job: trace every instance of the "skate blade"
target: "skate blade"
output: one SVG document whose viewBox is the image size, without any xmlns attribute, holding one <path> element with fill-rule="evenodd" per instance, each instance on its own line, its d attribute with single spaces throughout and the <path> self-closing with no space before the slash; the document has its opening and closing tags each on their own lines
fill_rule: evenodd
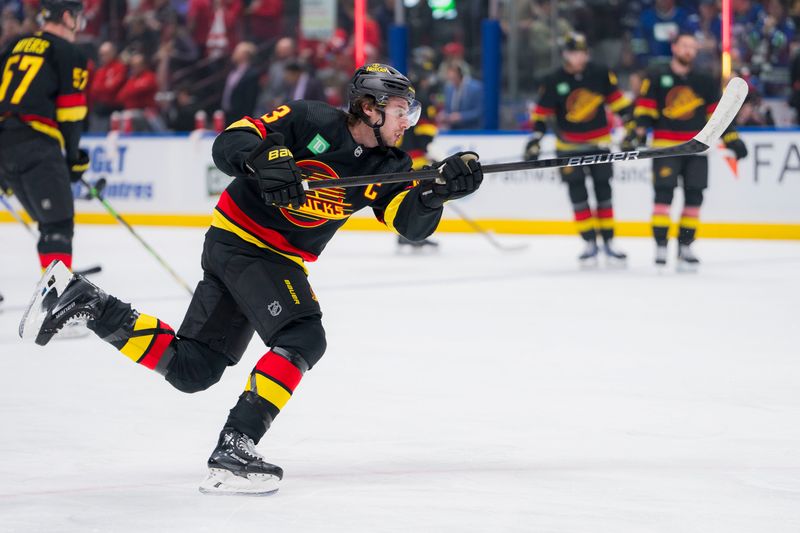
<svg viewBox="0 0 800 533">
<path fill-rule="evenodd" d="M 625 269 L 628 265 L 627 258 L 619 258 L 608 256 L 606 256 L 605 260 L 605 264 L 607 268 L 616 269 Z"/>
<path fill-rule="evenodd" d="M 44 304 L 45 298 L 50 302 L 57 300 L 61 295 L 73 277 L 72 273 L 61 261 L 54 261 L 45 271 L 37 286 L 30 302 L 24 313 L 19 326 L 19 336 L 25 341 L 35 341 L 48 312 L 48 308 Z"/>
<path fill-rule="evenodd" d="M 84 338 L 90 335 L 91 331 L 86 326 L 86 320 L 76 322 L 68 323 L 53 336 L 52 340 L 68 340 L 80 338 Z"/>
<path fill-rule="evenodd" d="M 227 470 L 211 468 L 208 477 L 199 485 L 199 491 L 204 494 L 215 495 L 252 496 L 267 496 L 276 493 L 279 489 L 279 478 L 269 474 L 248 474 L 246 478 L 234 474 Z"/>
<path fill-rule="evenodd" d="M 679 261 L 675 268 L 678 273 L 697 273 L 699 269 L 699 265 L 695 264 L 687 263 L 683 261 Z"/>
<path fill-rule="evenodd" d="M 598 268 L 599 264 L 597 257 L 593 257 L 585 259 L 579 259 L 579 268 L 582 270 L 593 270 Z"/>
</svg>

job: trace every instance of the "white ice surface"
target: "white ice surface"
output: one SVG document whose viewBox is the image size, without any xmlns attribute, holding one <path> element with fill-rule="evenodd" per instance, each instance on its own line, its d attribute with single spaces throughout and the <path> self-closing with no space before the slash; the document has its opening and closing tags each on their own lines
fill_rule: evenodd
<svg viewBox="0 0 800 533">
<path fill-rule="evenodd" d="M 287 472 L 280 493 L 268 498 L 202 496 L 196 489 L 219 429 L 264 347 L 256 337 L 241 362 L 208 391 L 186 396 L 93 336 L 39 347 L 17 339 L 17 323 L 39 274 L 32 241 L 18 226 L 0 224 L 0 291 L 7 297 L 0 318 L 0 532 L 68 532 L 443 531 L 793 533 L 800 531 L 800 335 L 798 329 L 800 245 L 788 242 L 698 241 L 696 249 L 703 262 L 701 274 L 655 273 L 649 239 L 619 239 L 632 258 L 628 270 L 579 271 L 574 259 L 581 246 L 577 238 L 497 236 L 505 242 L 528 242 L 531 248 L 519 254 L 501 254 L 475 235 L 443 235 L 441 253 L 432 257 L 397 257 L 390 234 L 338 234 L 318 264 L 311 265 L 311 280 L 322 304 L 329 345 L 325 358 L 306 377 L 258 449 Z M 178 327 L 189 299 L 121 227 L 78 227 L 76 267 L 101 262 L 105 271 L 93 279 L 109 292 Z M 139 228 L 141 232 L 191 284 L 198 279 L 203 230 Z"/>
</svg>

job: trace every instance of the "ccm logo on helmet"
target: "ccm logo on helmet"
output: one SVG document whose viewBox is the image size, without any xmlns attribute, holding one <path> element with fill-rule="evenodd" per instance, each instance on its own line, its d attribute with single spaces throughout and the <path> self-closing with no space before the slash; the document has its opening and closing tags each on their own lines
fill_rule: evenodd
<svg viewBox="0 0 800 533">
<path fill-rule="evenodd" d="M 271 161 L 283 157 L 293 157 L 293 156 L 289 149 L 285 148 L 278 149 L 272 150 L 268 153 L 268 160 Z"/>
<path fill-rule="evenodd" d="M 570 157 L 567 163 L 567 166 L 579 166 L 592 164 L 607 163 L 615 161 L 623 161 L 636 160 L 638 159 L 639 151 L 632 151 L 630 152 L 623 152 L 611 154 L 602 154 L 590 155 L 579 157 Z"/>
</svg>

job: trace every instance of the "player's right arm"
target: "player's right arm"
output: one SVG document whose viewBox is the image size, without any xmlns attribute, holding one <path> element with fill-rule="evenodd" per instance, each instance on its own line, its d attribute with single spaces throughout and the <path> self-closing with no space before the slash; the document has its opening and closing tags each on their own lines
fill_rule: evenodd
<svg viewBox="0 0 800 533">
<path fill-rule="evenodd" d="M 649 71 L 642 81 L 638 95 L 635 101 L 633 115 L 633 122 L 628 126 L 626 136 L 622 143 L 622 149 L 626 151 L 633 150 L 646 143 L 647 130 L 653 126 L 660 116 L 655 91 L 655 85 L 653 82 L 657 75 Z"/>
<path fill-rule="evenodd" d="M 212 156 L 217 167 L 226 174 L 236 177 L 247 177 L 256 179 L 263 199 L 266 204 L 298 207 L 305 202 L 305 191 L 302 186 L 303 175 L 295 163 L 293 154 L 287 146 L 293 145 L 299 123 L 305 116 L 305 109 L 300 102 L 294 103 L 295 111 L 287 105 L 281 106 L 274 111 L 256 119 L 246 117 L 233 123 L 215 139 L 212 149 Z"/>
<path fill-rule="evenodd" d="M 533 124 L 533 133 L 526 145 L 523 157 L 527 161 L 537 160 L 540 152 L 540 142 L 547 130 L 547 120 L 554 116 L 555 112 L 556 98 L 552 80 L 549 75 L 542 83 L 539 89 L 539 96 L 535 107 L 530 118 Z"/>
</svg>

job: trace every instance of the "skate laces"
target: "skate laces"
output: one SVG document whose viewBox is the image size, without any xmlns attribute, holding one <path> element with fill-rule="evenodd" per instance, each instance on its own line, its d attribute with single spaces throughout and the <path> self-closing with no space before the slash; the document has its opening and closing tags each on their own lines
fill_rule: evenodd
<svg viewBox="0 0 800 533">
<path fill-rule="evenodd" d="M 237 439 L 235 444 L 237 448 L 254 459 L 262 460 L 263 462 L 264 457 L 258 453 L 255 449 L 255 445 L 253 440 L 242 433 L 241 436 Z"/>
</svg>

